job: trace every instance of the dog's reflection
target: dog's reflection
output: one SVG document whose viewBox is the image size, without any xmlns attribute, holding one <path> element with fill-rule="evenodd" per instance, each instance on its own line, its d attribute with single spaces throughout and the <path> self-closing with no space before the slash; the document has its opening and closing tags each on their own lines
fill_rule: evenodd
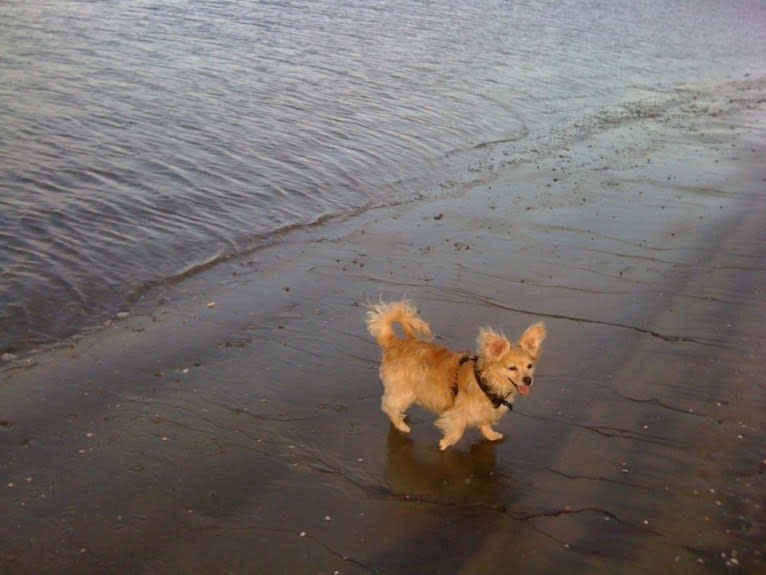
<svg viewBox="0 0 766 575">
<path fill-rule="evenodd" d="M 483 440 L 478 441 L 470 446 L 469 450 L 453 449 L 443 452 L 439 451 L 435 444 L 414 441 L 391 426 L 387 440 L 387 459 L 386 482 L 393 493 L 402 496 L 437 502 L 472 505 L 492 503 L 497 495 L 493 487 L 498 479 L 495 454 L 496 444 Z"/>
</svg>

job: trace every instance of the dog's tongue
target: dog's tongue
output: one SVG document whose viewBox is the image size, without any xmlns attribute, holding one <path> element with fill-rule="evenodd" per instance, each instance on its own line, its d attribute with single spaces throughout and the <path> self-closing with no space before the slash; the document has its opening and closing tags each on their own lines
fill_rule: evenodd
<svg viewBox="0 0 766 575">
<path fill-rule="evenodd" d="M 529 386 L 523 385 L 519 385 L 518 387 L 518 391 L 521 395 L 525 396 L 529 394 L 530 390 Z"/>
</svg>

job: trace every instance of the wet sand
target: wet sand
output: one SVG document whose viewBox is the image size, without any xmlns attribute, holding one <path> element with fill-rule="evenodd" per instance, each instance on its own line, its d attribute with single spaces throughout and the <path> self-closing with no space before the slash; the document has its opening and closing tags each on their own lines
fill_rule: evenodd
<svg viewBox="0 0 766 575">
<path fill-rule="evenodd" d="M 508 163 L 496 176 L 450 197 L 379 209 L 283 237 L 279 244 L 149 295 L 124 319 L 61 346 L 4 363 L 0 383 L 0 573 L 658 573 L 761 572 L 766 566 L 764 541 L 766 352 L 766 246 L 763 81 L 751 81 L 705 90 L 680 92 L 676 102 L 604 125 L 547 154 Z M 413 409 L 411 438 L 394 431 L 379 409 L 378 350 L 363 326 L 365 300 L 411 297 L 445 345 L 470 349 L 479 326 L 488 323 L 515 335 L 534 320 L 545 319 L 549 333 L 534 389 L 498 426 L 507 439 L 492 445 L 472 431 L 453 450 L 440 454 L 432 415 Z"/>
</svg>

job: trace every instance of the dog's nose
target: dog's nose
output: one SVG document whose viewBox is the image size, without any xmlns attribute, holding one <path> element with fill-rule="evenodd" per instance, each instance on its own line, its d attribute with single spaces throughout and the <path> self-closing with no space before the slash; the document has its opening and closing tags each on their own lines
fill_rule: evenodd
<svg viewBox="0 0 766 575">
<path fill-rule="evenodd" d="M 523 383 L 529 386 L 531 386 L 533 382 L 532 377 L 528 376 L 525 376 L 523 379 Z"/>
</svg>

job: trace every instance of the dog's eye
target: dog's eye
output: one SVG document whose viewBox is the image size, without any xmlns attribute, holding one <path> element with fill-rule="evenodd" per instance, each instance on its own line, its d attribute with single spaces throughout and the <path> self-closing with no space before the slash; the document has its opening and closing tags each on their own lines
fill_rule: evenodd
<svg viewBox="0 0 766 575">
<path fill-rule="evenodd" d="M 531 363 L 527 365 L 527 369 L 532 369 L 533 365 L 533 363 L 532 365 Z"/>
<path fill-rule="evenodd" d="M 512 371 L 516 371 L 517 369 L 517 367 L 515 366 L 509 366 L 509 368 L 508 369 Z"/>
</svg>

